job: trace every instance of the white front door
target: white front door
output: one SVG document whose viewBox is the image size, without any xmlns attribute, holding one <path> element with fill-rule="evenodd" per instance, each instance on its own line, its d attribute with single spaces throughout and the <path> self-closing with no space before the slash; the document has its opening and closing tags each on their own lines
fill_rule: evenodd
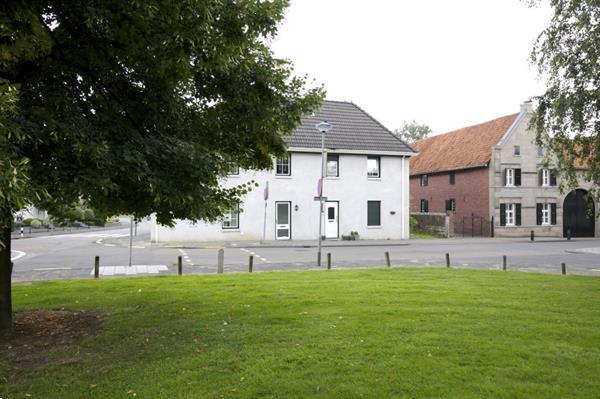
<svg viewBox="0 0 600 399">
<path fill-rule="evenodd" d="M 291 202 L 276 202 L 276 216 L 275 220 L 276 226 L 275 230 L 276 230 L 275 238 L 278 240 L 287 240 L 291 239 L 291 227 L 290 212 Z"/>
<path fill-rule="evenodd" d="M 326 238 L 339 238 L 339 218 L 338 214 L 339 208 L 339 202 L 326 202 L 325 207 L 325 234 Z"/>
</svg>

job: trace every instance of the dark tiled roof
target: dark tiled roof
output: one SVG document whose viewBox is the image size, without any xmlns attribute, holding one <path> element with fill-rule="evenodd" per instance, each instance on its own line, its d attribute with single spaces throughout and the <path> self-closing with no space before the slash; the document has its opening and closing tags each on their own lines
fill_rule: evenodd
<svg viewBox="0 0 600 399">
<path fill-rule="evenodd" d="M 291 136 L 287 137 L 288 146 L 292 147 L 321 149 L 321 133 L 317 131 L 315 126 L 322 121 L 327 121 L 332 125 L 332 129 L 325 135 L 325 148 L 340 150 L 358 150 L 366 152 L 373 151 L 414 152 L 408 145 L 396 137 L 386 128 L 355 104 L 347 102 L 324 101 L 320 109 L 312 115 L 302 117 L 302 124 Z"/>
<path fill-rule="evenodd" d="M 479 124 L 421 140 L 411 144 L 419 154 L 410 160 L 410 174 L 413 175 L 485 166 L 490 161 L 492 146 L 496 145 L 514 122 L 519 114 L 513 114 Z"/>
</svg>

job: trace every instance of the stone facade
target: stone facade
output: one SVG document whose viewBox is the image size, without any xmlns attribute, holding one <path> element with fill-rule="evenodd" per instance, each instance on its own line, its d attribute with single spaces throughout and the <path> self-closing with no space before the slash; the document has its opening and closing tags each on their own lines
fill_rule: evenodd
<svg viewBox="0 0 600 399">
<path fill-rule="evenodd" d="M 561 193 L 559 188 L 560 180 L 553 185 L 540 185 L 540 172 L 543 168 L 544 154 L 538 151 L 535 141 L 535 134 L 527 128 L 531 119 L 532 108 L 530 103 L 526 103 L 521 106 L 521 113 L 514 123 L 497 145 L 492 148 L 492 155 L 489 169 L 489 214 L 494 216 L 495 234 L 500 237 L 519 237 L 529 235 L 532 230 L 536 236 L 555 237 L 563 237 L 563 206 L 565 198 L 570 192 Z M 501 225 L 501 210 L 502 204 L 509 204 L 520 205 L 521 215 L 520 225 Z M 555 223 L 540 225 L 538 218 L 538 204 L 549 204 L 551 209 L 555 209 Z M 507 184 L 505 175 L 507 169 L 520 170 L 520 185 L 512 184 Z M 595 225 L 595 235 L 600 237 L 600 220 L 597 219 Z M 590 184 L 581 180 L 581 189 L 589 190 Z"/>
</svg>

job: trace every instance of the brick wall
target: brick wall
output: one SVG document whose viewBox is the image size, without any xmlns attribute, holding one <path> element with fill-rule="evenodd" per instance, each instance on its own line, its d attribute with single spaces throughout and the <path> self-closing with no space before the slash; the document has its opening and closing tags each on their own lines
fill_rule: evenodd
<svg viewBox="0 0 600 399">
<path fill-rule="evenodd" d="M 420 212 L 420 199 L 427 199 L 429 203 L 429 212 L 440 213 L 445 212 L 446 200 L 454 198 L 456 202 L 456 210 L 454 214 L 454 222 L 456 233 L 460 233 L 459 224 L 463 217 L 468 220 L 467 224 L 470 229 L 472 214 L 485 219 L 483 227 L 485 236 L 489 231 L 489 221 L 487 226 L 485 222 L 489 220 L 489 172 L 487 167 L 459 170 L 455 171 L 455 185 L 449 184 L 449 172 L 429 174 L 427 186 L 420 186 L 420 175 L 410 176 L 411 212 Z M 477 219 L 475 228 L 479 231 L 481 220 Z"/>
</svg>

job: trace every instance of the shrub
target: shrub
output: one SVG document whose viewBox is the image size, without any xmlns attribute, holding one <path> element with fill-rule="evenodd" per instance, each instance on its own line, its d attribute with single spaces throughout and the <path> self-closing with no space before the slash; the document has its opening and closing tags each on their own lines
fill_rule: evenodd
<svg viewBox="0 0 600 399">
<path fill-rule="evenodd" d="M 30 222 L 30 226 L 33 228 L 40 228 L 42 226 L 42 222 L 40 220 L 36 219 L 32 219 Z"/>
<path fill-rule="evenodd" d="M 32 218 L 27 218 L 23 220 L 22 223 L 23 226 L 30 226 L 32 220 L 35 220 Z"/>
</svg>

